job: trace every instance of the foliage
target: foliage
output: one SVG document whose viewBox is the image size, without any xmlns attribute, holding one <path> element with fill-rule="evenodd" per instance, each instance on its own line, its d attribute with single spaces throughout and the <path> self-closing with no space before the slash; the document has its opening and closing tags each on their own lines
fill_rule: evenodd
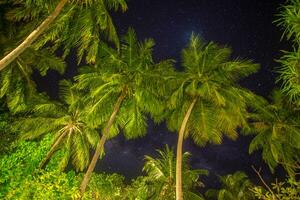
<svg viewBox="0 0 300 200">
<path fill-rule="evenodd" d="M 34 139 L 46 134 L 53 134 L 54 137 L 53 144 L 46 158 L 51 157 L 54 152 L 61 149 L 63 153 L 59 166 L 59 168 L 63 170 L 67 165 L 70 159 L 76 170 L 83 170 L 89 163 L 90 153 L 90 149 L 95 146 L 99 138 L 97 131 L 86 123 L 85 118 L 85 112 L 83 103 L 79 101 L 81 93 L 72 88 L 72 84 L 67 81 L 61 81 L 60 86 L 60 90 L 61 102 L 55 102 L 44 99 L 34 105 L 32 111 L 27 115 L 19 119 L 14 125 L 14 129 L 20 131 L 22 139 Z"/>
<path fill-rule="evenodd" d="M 64 173 L 57 171 L 40 171 L 36 173 L 31 177 L 27 176 L 20 186 L 10 190 L 6 196 L 6 199 L 28 199 L 28 200 L 32 199 L 36 200 L 57 199 L 75 199 L 81 196 L 80 195 L 78 189 L 78 181 L 75 176 L 75 172 Z"/>
<path fill-rule="evenodd" d="M 31 78 L 34 71 L 38 71 L 44 77 L 49 69 L 55 70 L 62 74 L 65 68 L 65 63 L 59 58 L 49 51 L 49 48 L 45 48 L 38 50 L 30 47 L 22 54 L 10 65 L 0 72 L 0 98 L 5 98 L 7 105 L 11 112 L 15 113 L 23 111 L 29 107 L 27 106 L 33 102 L 36 97 L 36 84 Z M 0 53 L 1 57 L 13 48 L 15 44 L 21 36 L 20 30 L 24 29 L 23 23 L 12 23 L 5 18 L 4 14 L 6 13 L 9 6 L 5 4 L 1 6 L 0 11 L 4 11 L 0 15 L 0 19 L 1 23 L 0 28 Z"/>
<path fill-rule="evenodd" d="M 283 182 L 278 182 L 272 183 L 272 191 L 268 191 L 264 190 L 260 187 L 254 187 L 252 190 L 255 195 L 258 199 L 265 200 L 298 200 L 300 196 L 300 182 L 292 178 L 290 178 Z"/>
<path fill-rule="evenodd" d="M 282 5 L 281 11 L 276 21 L 278 25 L 284 29 L 284 36 L 293 41 L 294 48 L 292 52 L 283 51 L 284 54 L 278 61 L 280 65 L 277 69 L 279 76 L 278 81 L 282 83 L 282 90 L 288 97 L 290 101 L 298 106 L 300 105 L 300 67 L 299 63 L 300 57 L 299 49 L 300 41 L 300 28 L 299 24 L 300 16 L 300 2 L 297 0 L 289 0 L 283 7 Z"/>
<path fill-rule="evenodd" d="M 223 176 L 221 176 L 220 179 L 222 185 L 220 190 L 211 189 L 206 192 L 206 196 L 210 199 L 227 200 L 248 200 L 255 199 L 253 194 L 251 191 L 253 185 L 250 181 L 245 173 L 239 171 L 229 175 Z"/>
<path fill-rule="evenodd" d="M 124 181 L 124 177 L 120 175 L 116 174 L 93 173 L 92 176 L 91 180 L 89 184 L 86 193 L 85 191 L 84 199 L 109 200 L 118 200 L 122 198 L 123 196 L 123 190 L 125 186 Z"/>
<path fill-rule="evenodd" d="M 176 172 L 175 174 L 176 159 L 173 151 L 167 147 L 162 151 L 158 150 L 159 158 L 154 158 L 149 156 L 145 156 L 145 164 L 143 170 L 146 174 L 144 177 L 140 177 L 135 180 L 132 184 L 129 190 L 128 194 L 130 199 L 140 199 L 171 200 L 175 199 L 175 180 Z M 199 179 L 201 175 L 208 175 L 208 171 L 198 169 L 194 170 L 190 169 L 188 161 L 190 154 L 186 152 L 183 156 L 183 187 L 184 195 L 185 199 L 195 200 L 202 199 L 200 194 L 195 193 L 195 187 L 204 187 L 203 183 Z"/>
<path fill-rule="evenodd" d="M 130 139 L 142 136 L 146 134 L 147 126 L 147 114 L 154 116 L 159 116 L 163 112 L 164 106 L 161 95 L 164 88 L 162 83 L 164 83 L 163 75 L 173 70 L 170 62 L 166 61 L 155 64 L 152 58 L 152 49 L 154 44 L 153 40 L 148 39 L 143 42 L 138 42 L 134 31 L 130 28 L 128 32 L 123 38 L 122 49 L 118 51 L 103 44 L 101 52 L 102 52 L 101 59 L 93 66 L 85 67 L 81 69 L 81 74 L 74 78 L 77 80 L 76 87 L 82 90 L 87 91 L 86 98 L 88 120 L 91 125 L 95 127 L 101 126 L 102 130 L 111 114 L 115 103 L 122 93 L 126 94 L 116 118 L 110 131 L 110 137 L 116 136 L 119 132 L 121 128 L 126 138 Z"/>
<path fill-rule="evenodd" d="M 262 157 L 266 162 L 269 166 L 272 171 L 278 164 L 282 164 L 290 175 L 293 175 L 295 170 L 293 166 L 300 160 L 300 141 L 299 112 L 291 105 L 285 100 L 281 92 L 277 91 L 274 91 L 273 96 L 273 103 L 271 104 L 265 102 L 264 106 L 256 107 L 254 112 L 251 116 L 251 126 L 248 131 L 256 134 L 256 135 L 251 142 L 249 148 L 249 152 L 251 153 L 256 150 L 262 149 Z"/>
<path fill-rule="evenodd" d="M 196 144 L 200 145 L 204 145 L 208 142 L 220 144 L 222 141 L 223 134 L 233 139 L 237 138 L 237 133 L 236 128 L 239 127 L 247 126 L 247 105 L 254 100 L 254 95 L 249 91 L 238 86 L 237 81 L 256 71 L 259 66 L 250 61 L 241 59 L 231 59 L 231 49 L 227 47 L 222 47 L 212 42 L 206 43 L 198 36 L 193 34 L 188 45 L 182 52 L 182 65 L 184 68 L 184 72 L 179 72 L 175 79 L 173 84 L 175 87 L 168 103 L 170 111 L 170 116 L 167 122 L 169 129 L 173 131 L 179 130 L 179 128 L 187 110 L 193 100 L 197 100 L 188 121 L 185 133 L 185 137 L 191 136 Z"/>
<path fill-rule="evenodd" d="M 8 153 L 10 145 L 16 138 L 17 136 L 17 134 L 11 131 L 11 127 L 12 117 L 10 113 L 8 111 L 5 104 L 3 100 L 2 102 L 0 98 L 0 139 L 1 137 L 0 144 L 0 156 L 4 155 L 4 154 Z"/>
<path fill-rule="evenodd" d="M 53 44 L 52 47 L 52 51 L 63 46 L 64 52 L 64 57 L 69 54 L 70 51 L 73 47 L 77 49 L 78 64 L 83 59 L 83 55 L 88 63 L 94 63 L 98 54 L 99 46 L 104 38 L 114 42 L 117 47 L 119 46 L 118 38 L 109 10 L 120 10 L 124 11 L 128 8 L 125 0 L 76 0 L 74 1 L 70 1 L 66 4 L 54 23 L 50 24 L 50 26 L 34 45 L 35 48 L 38 49 L 49 43 Z M 12 21 L 21 22 L 27 22 L 25 29 L 27 32 L 31 31 L 48 16 L 58 3 L 58 0 L 46 0 L 48 1 L 41 0 L 37 1 L 25 0 L 20 0 L 14 3 L 14 8 L 7 13 L 7 18 Z"/>
<path fill-rule="evenodd" d="M 300 18 L 300 12 L 299 14 L 300 6 L 300 2 L 297 0 L 290 0 L 286 1 L 286 4 L 281 7 L 281 11 L 278 15 L 278 19 L 275 21 L 278 25 L 284 29 L 284 35 L 289 39 L 293 39 L 296 43 L 300 43 L 300 26 L 298 22 Z"/>
<path fill-rule="evenodd" d="M 11 153 L 4 156 L 0 159 L 0 198 L 4 197 L 8 191 L 12 190 L 19 187 L 28 177 L 32 177 L 33 173 L 44 156 L 47 150 L 51 144 L 51 137 L 47 136 L 40 143 L 34 142 L 21 141 L 17 141 L 12 145 L 11 149 Z M 50 167 L 55 168 L 55 164 Z"/>
</svg>

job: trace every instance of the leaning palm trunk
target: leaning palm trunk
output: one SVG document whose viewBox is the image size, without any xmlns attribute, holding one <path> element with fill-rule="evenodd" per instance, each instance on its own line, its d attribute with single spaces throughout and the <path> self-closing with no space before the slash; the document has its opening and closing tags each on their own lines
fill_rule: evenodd
<svg viewBox="0 0 300 200">
<path fill-rule="evenodd" d="M 189 107 L 188 111 L 187 111 L 183 120 L 179 131 L 177 147 L 176 164 L 176 200 L 183 200 L 182 183 L 182 150 L 184 134 L 188 120 L 191 114 L 193 108 L 197 100 L 196 98 L 195 98 Z"/>
<path fill-rule="evenodd" d="M 51 157 L 55 151 L 57 146 L 61 143 L 62 139 L 64 138 L 67 133 L 67 131 L 64 131 L 58 138 L 54 143 L 44 159 L 43 159 L 39 165 L 39 168 L 42 169 L 43 169 L 45 165 Z"/>
<path fill-rule="evenodd" d="M 61 0 L 56 7 L 52 14 L 47 17 L 34 31 L 30 33 L 28 37 L 17 47 L 3 58 L 0 61 L 0 71 L 4 69 L 7 66 L 22 53 L 42 34 L 49 26 L 55 19 L 59 14 L 64 6 L 67 2 L 69 0 Z"/>
<path fill-rule="evenodd" d="M 94 154 L 90 164 L 87 171 L 84 176 L 83 180 L 81 183 L 80 190 L 82 198 L 91 177 L 93 171 L 95 167 L 100 155 L 102 154 L 104 147 L 104 145 L 109 135 L 109 132 L 112 125 L 115 120 L 117 114 L 124 99 L 126 95 L 127 94 L 123 91 L 121 95 L 114 106 L 114 108 L 109 120 L 103 132 L 103 134 L 100 140 L 97 145 L 96 150 Z"/>
</svg>

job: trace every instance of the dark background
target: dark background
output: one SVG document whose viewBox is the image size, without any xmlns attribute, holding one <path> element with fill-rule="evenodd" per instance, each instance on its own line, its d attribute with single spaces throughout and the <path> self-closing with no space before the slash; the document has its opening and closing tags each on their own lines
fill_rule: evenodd
<svg viewBox="0 0 300 200">
<path fill-rule="evenodd" d="M 155 60 L 172 58 L 177 60 L 176 66 L 180 67 L 180 56 L 181 50 L 186 44 L 192 32 L 199 34 L 206 40 L 215 42 L 232 47 L 234 57 L 239 57 L 251 59 L 262 66 L 259 72 L 242 81 L 241 85 L 267 98 L 274 86 L 276 74 L 273 69 L 278 65 L 274 60 L 280 57 L 280 50 L 287 50 L 291 47 L 285 40 L 281 41 L 282 31 L 273 23 L 279 11 L 280 6 L 285 1 L 275 0 L 130 0 L 128 4 L 129 10 L 124 13 L 112 13 L 115 24 L 120 34 L 126 33 L 128 27 L 133 27 L 136 31 L 139 39 L 152 37 L 156 42 L 154 53 Z M 238 170 L 245 171 L 254 182 L 258 183 L 258 179 L 250 165 L 258 167 L 262 166 L 265 179 L 270 182 L 273 176 L 261 160 L 260 152 L 250 156 L 248 154 L 248 145 L 251 137 L 242 137 L 235 141 L 231 141 L 225 138 L 222 145 L 209 145 L 204 148 L 197 147 L 191 140 L 184 141 L 184 150 L 192 153 L 191 163 L 193 168 L 204 168 L 210 171 L 211 177 L 204 179 L 207 187 L 218 187 L 216 175 L 224 175 Z M 149 120 L 149 131 L 146 137 L 128 142 L 121 136 L 107 142 L 105 158 L 97 163 L 97 171 L 117 172 L 126 176 L 127 180 L 134 178 L 142 173 L 143 159 L 145 154 L 150 155 L 155 155 L 155 149 L 162 149 L 166 143 L 176 148 L 177 134 L 168 132 L 164 124 L 155 125 Z M 57 83 L 60 78 L 72 78 L 76 73 L 76 61 L 74 55 L 67 58 L 69 66 L 66 74 L 62 77 L 52 71 L 47 77 L 39 79 L 39 88 L 47 91 L 51 97 L 57 97 Z M 277 176 L 284 178 L 283 170 L 277 170 Z"/>
</svg>

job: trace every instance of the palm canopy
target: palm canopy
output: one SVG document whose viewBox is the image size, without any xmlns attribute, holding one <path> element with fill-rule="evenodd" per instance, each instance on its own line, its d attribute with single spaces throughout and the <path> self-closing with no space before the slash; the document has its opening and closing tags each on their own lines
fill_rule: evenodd
<svg viewBox="0 0 300 200">
<path fill-rule="evenodd" d="M 247 101 L 255 96 L 252 93 L 240 87 L 236 82 L 257 70 L 258 65 L 248 60 L 237 59 L 231 60 L 231 49 L 227 47 L 221 47 L 212 42 L 208 43 L 203 42 L 199 36 L 193 34 L 188 45 L 182 52 L 182 65 L 185 71 L 178 73 L 174 82 L 175 88 L 171 96 L 168 105 L 170 110 L 170 116 L 167 122 L 169 128 L 173 131 L 179 130 L 186 112 L 194 100 L 195 104 L 187 122 L 185 133 L 185 138 L 190 134 L 197 145 L 204 145 L 207 141 L 219 144 L 222 140 L 222 132 L 231 138 L 237 138 L 236 128 L 240 126 L 247 126 Z"/>
<path fill-rule="evenodd" d="M 220 179 L 222 185 L 220 190 L 211 189 L 206 192 L 206 196 L 210 199 L 227 200 L 253 200 L 255 199 L 254 195 L 251 191 L 253 185 L 246 174 L 242 172 L 238 171 L 233 174 L 230 174 L 225 176 L 221 176 Z"/>
<path fill-rule="evenodd" d="M 250 116 L 251 121 L 251 125 L 248 131 L 252 132 L 256 134 L 249 146 L 249 152 L 251 153 L 256 150 L 262 149 L 262 157 L 273 171 L 278 164 L 282 164 L 290 175 L 294 174 L 294 168 L 300 161 L 300 141 L 299 112 L 290 104 L 284 98 L 281 92 L 275 91 L 272 96 L 273 103 L 269 105 L 266 101 L 263 107 L 254 107 L 254 113 Z"/>
<path fill-rule="evenodd" d="M 110 137 L 114 136 L 119 133 L 119 127 L 123 129 L 126 138 L 134 138 L 145 134 L 147 126 L 147 114 L 150 113 L 157 121 L 161 120 L 159 117 L 164 108 L 162 95 L 166 89 L 162 83 L 165 81 L 163 74 L 174 71 L 173 70 L 171 61 L 165 61 L 155 64 L 152 58 L 152 49 L 154 45 L 153 40 L 148 39 L 143 42 L 138 42 L 134 32 L 131 28 L 123 38 L 120 52 L 105 45 L 102 43 L 101 58 L 94 66 L 81 68 L 81 74 L 75 78 L 77 81 L 77 87 L 81 89 L 88 89 L 87 101 L 89 105 L 88 109 L 88 121 L 95 127 L 105 124 L 113 110 L 113 107 L 119 96 L 123 93 L 125 96 L 115 121 L 110 131 Z"/>
<path fill-rule="evenodd" d="M 149 193 L 147 199 L 163 200 L 171 200 L 175 199 L 175 179 L 176 175 L 175 171 L 176 167 L 176 158 L 174 153 L 168 146 L 162 151 L 158 149 L 158 158 L 154 158 L 150 156 L 145 156 L 145 164 L 143 170 L 146 174 L 143 181 L 147 184 Z M 203 186 L 203 183 L 199 179 L 199 175 L 209 175 L 207 170 L 196 169 L 194 170 L 190 168 L 189 161 L 190 155 L 187 151 L 183 156 L 183 172 L 184 176 L 183 182 L 184 188 L 183 190 L 185 199 L 202 199 L 200 196 L 193 192 L 193 189 L 198 186 Z"/>
<path fill-rule="evenodd" d="M 66 57 L 72 48 L 77 48 L 77 52 L 78 64 L 84 56 L 86 63 L 94 63 L 96 59 L 101 41 L 107 39 L 112 42 L 118 47 L 119 43 L 118 36 L 111 17 L 109 13 L 110 10 L 120 10 L 124 11 L 128 8 L 125 0 L 74 0 L 67 3 L 54 21 L 34 44 L 34 48 L 40 48 L 47 44 L 51 43 L 54 50 L 62 46 Z M 37 1 L 27 0 L 21 0 L 14 3 L 15 5 L 11 11 L 7 13 L 8 18 L 13 21 L 17 21 L 28 22 L 24 30 L 28 33 L 34 30 L 36 26 L 52 12 L 60 0 L 41 0 Z"/>
<path fill-rule="evenodd" d="M 35 98 L 36 94 L 35 83 L 31 78 L 34 71 L 38 71 L 42 76 L 46 75 L 47 71 L 50 69 L 58 71 L 59 73 L 63 73 L 65 68 L 65 63 L 60 59 L 54 55 L 46 48 L 42 49 L 38 51 L 31 47 L 21 55 L 10 65 L 0 72 L 0 98 L 6 98 L 6 101 L 11 112 L 18 112 L 23 111 L 27 108 L 30 101 Z M 19 35 L 16 33 L 24 28 L 22 25 L 11 24 L 5 17 L 4 14 L 8 8 L 4 6 L 0 11 L 0 55 L 4 55 L 6 52 L 11 50 L 13 44 L 15 44 Z"/>
<path fill-rule="evenodd" d="M 59 164 L 61 169 L 64 169 L 67 165 L 70 159 L 77 170 L 81 171 L 89 164 L 90 152 L 91 147 L 94 147 L 99 139 L 97 131 L 89 126 L 87 124 L 84 120 L 84 105 L 79 101 L 80 95 L 78 92 L 71 88 L 71 83 L 67 81 L 61 81 L 60 95 L 63 102 L 51 102 L 46 100 L 42 100 L 34 106 L 32 111 L 28 115 L 18 120 L 15 124 L 14 129 L 21 131 L 21 138 L 26 139 L 32 139 L 40 137 L 47 134 L 53 134 L 53 144 L 45 159 L 42 162 L 41 167 L 48 161 L 55 151 L 62 150 L 63 154 L 62 158 Z"/>
<path fill-rule="evenodd" d="M 87 114 L 89 123 L 94 127 L 100 127 L 102 130 L 102 135 L 87 171 L 81 184 L 81 193 L 83 196 L 92 173 L 100 156 L 104 151 L 104 145 L 107 139 L 113 137 L 118 134 L 121 128 L 126 138 L 130 139 L 145 135 L 147 128 L 147 114 L 153 115 L 156 121 L 160 121 L 164 107 L 162 94 L 164 94 L 165 89 L 164 85 L 165 81 L 164 74 L 174 71 L 173 70 L 171 61 L 165 61 L 155 64 L 152 58 L 152 49 L 154 45 L 154 40 L 148 39 L 143 42 L 138 42 L 134 31 L 130 28 L 128 32 L 125 36 L 124 35 L 120 51 L 113 49 L 106 45 L 102 44 L 100 59 L 94 66 L 83 68 L 80 75 L 75 78 L 77 81 L 77 88 L 87 90 L 87 96 L 88 112 Z"/>
</svg>

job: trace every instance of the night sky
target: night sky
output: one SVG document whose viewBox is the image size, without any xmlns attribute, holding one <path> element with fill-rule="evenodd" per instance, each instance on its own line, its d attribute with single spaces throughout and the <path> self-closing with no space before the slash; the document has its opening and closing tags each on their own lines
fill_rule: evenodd
<svg viewBox="0 0 300 200">
<path fill-rule="evenodd" d="M 198 33 L 207 41 L 213 41 L 233 48 L 233 57 L 239 57 L 251 59 L 262 66 L 259 72 L 242 81 L 241 85 L 267 98 L 274 85 L 276 74 L 273 69 L 278 65 L 274 60 L 280 58 L 280 50 L 287 50 L 291 48 L 285 40 L 281 41 L 282 31 L 273 22 L 276 18 L 280 5 L 285 1 L 275 0 L 130 0 L 128 4 L 129 10 L 124 13 L 118 13 L 112 14 L 115 24 L 120 34 L 126 33 L 128 27 L 133 27 L 136 31 L 139 39 L 152 37 L 156 42 L 154 56 L 155 60 L 172 58 L 177 60 L 176 67 L 180 66 L 180 56 L 181 50 L 187 43 L 192 32 Z M 248 145 L 251 137 L 241 137 L 236 141 L 231 141 L 225 138 L 223 145 L 209 145 L 204 148 L 196 147 L 191 140 L 186 140 L 184 144 L 184 150 L 192 153 L 191 163 L 193 168 L 204 168 L 209 170 L 212 175 L 209 180 L 205 179 L 206 186 L 213 187 L 217 185 L 214 175 L 224 175 L 239 170 L 245 171 L 253 181 L 259 182 L 250 165 L 263 166 L 265 177 L 268 181 L 271 176 L 261 160 L 260 153 L 248 156 Z M 98 163 L 97 170 L 122 173 L 129 180 L 141 174 L 144 155 L 155 155 L 155 149 L 162 149 L 166 143 L 174 147 L 177 141 L 177 134 L 168 132 L 164 124 L 155 127 L 149 120 L 149 131 L 146 137 L 132 141 L 127 141 L 121 136 L 106 143 L 106 157 Z M 57 92 L 56 87 L 47 87 L 55 84 L 60 77 L 53 72 L 45 78 L 40 81 L 40 87 L 45 86 L 50 96 L 56 96 Z M 69 67 L 64 77 L 70 78 L 76 74 L 74 57 L 70 56 L 68 59 Z"/>
</svg>

